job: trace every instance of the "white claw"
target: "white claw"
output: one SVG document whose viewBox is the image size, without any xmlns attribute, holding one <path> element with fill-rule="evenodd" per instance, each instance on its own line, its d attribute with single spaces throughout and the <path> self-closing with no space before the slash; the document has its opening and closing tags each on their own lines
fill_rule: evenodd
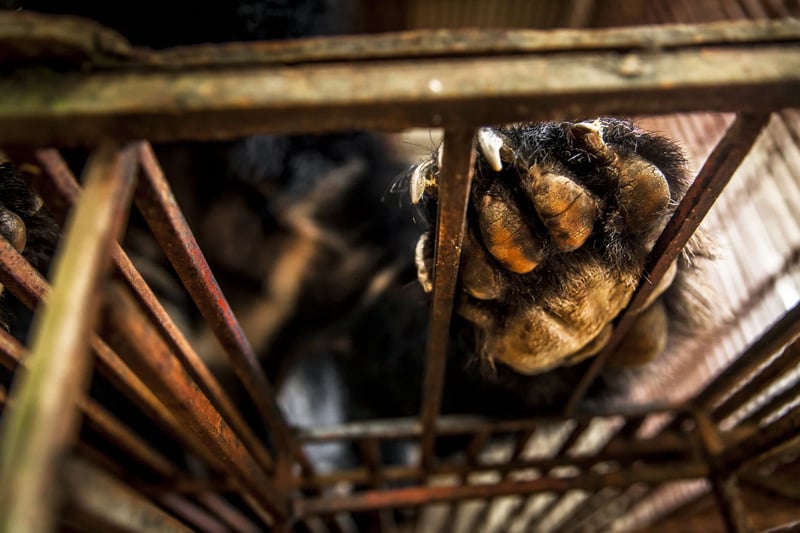
<svg viewBox="0 0 800 533">
<path fill-rule="evenodd" d="M 438 169 L 441 170 L 442 166 L 443 158 L 443 140 L 438 147 L 436 156 L 437 164 Z"/>
<path fill-rule="evenodd" d="M 412 204 L 417 204 L 423 196 L 425 186 L 424 167 L 427 165 L 419 164 L 413 170 L 410 178 L 409 193 Z"/>
<path fill-rule="evenodd" d="M 478 142 L 481 153 L 494 171 L 499 172 L 502 170 L 502 161 L 500 151 L 503 145 L 503 139 L 497 134 L 489 128 L 480 128 L 478 132 Z"/>
</svg>

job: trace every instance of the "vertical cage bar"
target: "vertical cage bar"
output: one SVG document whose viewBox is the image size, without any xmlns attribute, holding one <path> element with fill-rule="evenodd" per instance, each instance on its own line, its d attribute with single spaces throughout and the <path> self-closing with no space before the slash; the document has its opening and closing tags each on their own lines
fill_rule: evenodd
<svg viewBox="0 0 800 533">
<path fill-rule="evenodd" d="M 214 468 L 221 469 L 221 464 L 217 456 L 211 453 L 194 434 L 186 432 L 184 427 L 141 380 L 99 336 L 91 334 L 90 344 L 96 358 L 98 371 L 106 377 L 124 394 L 133 401 L 163 429 Z M 33 310 L 41 302 L 45 301 L 52 291 L 44 279 L 6 239 L 0 237 L 0 278 L 6 288 L 28 307 Z"/>
<path fill-rule="evenodd" d="M 139 151 L 143 173 L 134 201 L 150 226 L 154 235 L 184 284 L 201 313 L 224 348 L 236 373 L 256 406 L 265 424 L 272 432 L 280 452 L 301 462 L 307 472 L 311 468 L 303 450 L 296 442 L 282 413 L 275 400 L 275 394 L 254 352 L 234 315 L 174 198 L 153 151 L 149 143 L 140 143 Z"/>
<path fill-rule="evenodd" d="M 420 416 L 422 427 L 421 456 L 423 467 L 430 467 L 433 461 L 436 436 L 436 419 L 440 410 L 446 365 L 446 360 L 453 302 L 455 293 L 468 198 L 475 158 L 474 141 L 476 131 L 445 130 L 442 165 L 439 187 L 433 294 L 431 305 L 431 314 L 426 351 L 427 358 L 422 395 L 422 406 Z"/>
<path fill-rule="evenodd" d="M 221 462 L 226 472 L 232 475 L 241 485 L 254 494 L 263 505 L 280 519 L 288 515 L 288 503 L 284 494 L 279 493 L 269 478 L 211 403 L 198 389 L 186 370 L 182 367 L 126 288 L 119 283 L 113 283 L 108 288 L 113 305 L 107 306 L 107 315 L 104 330 L 108 338 L 115 343 L 128 364 L 154 391 L 185 426 L 185 430 L 195 435 Z"/>
<path fill-rule="evenodd" d="M 63 246 L 57 256 L 54 273 L 55 287 L 42 313 L 36 320 L 31 361 L 28 371 L 18 376 L 12 394 L 15 406 L 3 415 L 0 453 L 0 529 L 19 528 L 33 530 L 46 530 L 53 526 L 52 512 L 57 501 L 57 478 L 64 455 L 72 443 L 79 422 L 77 402 L 88 383 L 90 362 L 88 343 L 100 303 L 98 287 L 109 260 L 108 250 L 122 228 L 126 218 L 135 171 L 135 153 L 111 144 L 98 147 L 86 165 L 86 193 L 69 221 Z"/>
<path fill-rule="evenodd" d="M 567 416 L 573 414 L 594 380 L 599 374 L 623 337 L 634 323 L 638 311 L 642 309 L 658 282 L 677 258 L 692 235 L 750 150 L 769 120 L 770 114 L 743 113 L 738 115 L 721 140 L 711 153 L 651 251 L 643 277 L 646 281 L 640 284 L 630 304 L 616 324 L 613 337 L 601 352 L 595 356 L 590 367 L 579 382 L 569 400 L 565 409 Z"/>
<path fill-rule="evenodd" d="M 580 420 L 573 428 L 567 436 L 554 455 L 554 458 L 559 458 L 565 456 L 575 444 L 589 426 L 591 421 L 589 420 Z M 553 511 L 560 505 L 564 498 L 563 493 L 554 498 L 541 509 L 525 527 L 526 530 L 535 530 L 545 521 L 546 521 Z M 548 469 L 543 475 L 549 475 L 550 469 Z"/>
<path fill-rule="evenodd" d="M 65 463 L 63 477 L 68 503 L 67 509 L 74 509 L 80 524 L 88 530 L 103 531 L 155 531 L 169 533 L 183 533 L 191 530 L 155 506 L 129 487 L 118 480 L 82 459 L 72 458 Z"/>
<path fill-rule="evenodd" d="M 371 488 L 380 489 L 384 488 L 385 484 L 381 454 L 378 440 L 369 437 L 364 439 L 359 440 L 359 449 L 362 461 L 366 467 L 369 474 Z M 374 514 L 375 522 L 374 529 L 379 532 L 391 533 L 396 531 L 396 526 L 391 509 L 383 509 L 378 511 Z"/>
<path fill-rule="evenodd" d="M 112 251 L 114 264 L 138 299 L 181 361 L 190 372 L 262 466 L 269 471 L 273 468 L 273 461 L 265 447 L 253 433 L 218 382 L 199 357 L 130 260 L 128 256 L 119 245 L 115 244 Z M 58 152 L 52 148 L 35 151 L 34 157 L 50 177 L 54 189 L 47 199 L 47 204 L 70 206 L 76 202 L 82 190 L 70 170 Z"/>
<path fill-rule="evenodd" d="M 535 432 L 535 428 L 527 428 L 515 432 L 514 437 L 514 444 L 509 458 L 499 469 L 501 476 L 501 480 L 507 480 L 514 465 L 525 450 L 527 444 Z M 488 500 L 482 509 L 475 517 L 471 526 L 466 530 L 471 531 L 490 531 L 491 512 L 499 498 L 493 498 Z M 520 499 L 507 509 L 506 521 L 517 511 L 524 500 Z M 507 522 L 502 525 L 500 530 L 504 530 L 508 528 L 509 523 Z"/>
<path fill-rule="evenodd" d="M 753 530 L 748 523 L 747 514 L 738 492 L 736 474 L 724 471 L 724 465 L 719 464 L 718 457 L 723 448 L 722 440 L 712 419 L 704 412 L 697 410 L 693 412 L 697 427 L 697 431 L 705 458 L 709 465 L 709 477 L 721 516 L 728 530 L 737 533 L 743 533 Z"/>
</svg>

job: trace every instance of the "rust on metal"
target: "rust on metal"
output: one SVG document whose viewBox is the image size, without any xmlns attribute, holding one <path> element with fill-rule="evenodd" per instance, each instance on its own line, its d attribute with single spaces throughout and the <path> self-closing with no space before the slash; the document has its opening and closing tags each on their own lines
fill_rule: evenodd
<svg viewBox="0 0 800 533">
<path fill-rule="evenodd" d="M 544 477 L 527 481 L 508 481 L 497 483 L 454 486 L 430 486 L 365 492 L 356 494 L 303 500 L 297 502 L 297 511 L 300 516 L 335 513 L 342 511 L 357 511 L 397 507 L 413 507 L 440 502 L 473 499 L 483 499 L 499 496 L 539 492 L 552 492 L 563 493 L 578 489 L 587 490 L 597 490 L 604 487 L 626 487 L 637 483 L 654 484 L 672 480 L 704 478 L 709 474 L 707 466 L 698 462 L 689 461 L 660 466 L 636 466 L 605 474 L 590 472 L 572 477 Z"/>
<path fill-rule="evenodd" d="M 103 531 L 130 531 L 187 532 L 191 530 L 163 511 L 125 484 L 83 459 L 71 458 L 64 463 L 63 478 L 67 500 L 67 514 L 88 530 Z"/>
<path fill-rule="evenodd" d="M 168 494 L 160 497 L 158 501 L 165 509 L 169 509 L 175 515 L 182 518 L 187 524 L 191 524 L 193 530 L 209 533 L 222 533 L 230 531 L 224 524 L 193 502 L 180 496 L 172 494 Z"/>
<path fill-rule="evenodd" d="M 175 69 L 218 66 L 288 64 L 349 61 L 353 62 L 395 59 L 477 56 L 488 56 L 575 51 L 599 51 L 622 50 L 629 53 L 639 49 L 645 52 L 655 49 L 788 41 L 800 41 L 800 25 L 795 21 L 775 21 L 765 20 L 709 23 L 698 26 L 676 25 L 586 30 L 557 29 L 548 31 L 529 30 L 455 29 L 398 32 L 385 34 L 295 39 L 283 42 L 237 43 L 183 46 L 154 53 L 142 58 L 143 67 Z"/>
<path fill-rule="evenodd" d="M 711 416 L 716 420 L 722 420 L 739 409 L 749 401 L 768 391 L 770 386 L 797 368 L 800 363 L 800 343 L 794 341 L 781 352 L 776 358 L 772 360 L 762 369 L 742 386 L 711 411 Z"/>
<path fill-rule="evenodd" d="M 475 159 L 475 134 L 474 130 L 460 131 L 446 130 L 444 137 L 442 167 L 438 192 L 437 230 L 434 261 L 434 286 L 431 302 L 431 310 L 426 349 L 427 358 L 422 395 L 420 419 L 422 426 L 422 465 L 429 466 L 433 458 L 436 434 L 435 429 L 436 419 L 439 413 L 444 380 L 452 311 L 459 265 L 468 198 Z"/>
<path fill-rule="evenodd" d="M 295 441 L 282 412 L 276 403 L 274 392 L 255 354 L 215 278 L 186 221 L 177 205 L 162 171 L 149 144 L 141 143 L 139 147 L 143 175 L 135 196 L 137 206 L 149 224 L 153 233 L 209 326 L 227 353 L 232 366 L 257 408 L 265 424 L 273 434 L 280 453 L 299 461 L 307 471 L 310 467 L 303 451 Z"/>
<path fill-rule="evenodd" d="M 718 460 L 724 446 L 715 424 L 708 414 L 696 409 L 693 413 L 701 445 L 701 449 L 710 468 L 709 477 L 720 513 L 728 531 L 743 533 L 753 530 L 748 523 L 747 514 L 738 491 L 736 473 L 727 472 Z"/>
<path fill-rule="evenodd" d="M 122 248 L 116 243 L 112 251 L 112 258 L 117 269 L 134 293 L 175 353 L 190 372 L 262 466 L 270 472 L 273 467 L 273 461 L 265 447 L 253 433 L 218 382 L 198 356 L 183 334 L 163 307 L 155 295 Z M 58 151 L 51 149 L 44 149 L 35 151 L 34 157 L 46 172 L 52 186 L 48 188 L 47 203 L 69 207 L 77 201 L 80 195 L 80 186 Z"/>
<path fill-rule="evenodd" d="M 616 51 L 584 51 L 518 54 L 485 57 L 479 53 L 455 58 L 403 59 L 362 62 L 357 68 L 345 63 L 326 63 L 195 68 L 182 71 L 155 71 L 71 72 L 61 75 L 56 83 L 51 77 L 0 80 L 0 144 L 87 145 L 106 139 L 147 139 L 151 141 L 231 139 L 251 134 L 276 133 L 315 133 L 346 129 L 372 129 L 392 131 L 415 127 L 443 127 L 466 130 L 486 125 L 524 121 L 573 119 L 585 116 L 655 114 L 664 112 L 719 111 L 769 112 L 800 105 L 800 45 L 796 40 L 719 46 L 670 47 L 670 31 L 653 27 L 649 37 L 664 46 L 659 52 L 643 51 L 637 55 L 642 68 L 632 73 L 627 68 L 623 54 Z"/>
<path fill-rule="evenodd" d="M 88 342 L 99 308 L 98 288 L 110 260 L 109 248 L 123 228 L 135 172 L 135 153 L 108 143 L 94 152 L 86 167 L 86 190 L 66 228 L 64 242 L 54 262 L 54 289 L 34 326 L 31 361 L 26 372 L 16 380 L 12 396 L 14 407 L 3 414 L 0 444 L 0 525 L 45 530 L 52 525 L 52 513 L 58 498 L 56 478 L 64 455 L 73 443 L 79 420 L 77 402 L 88 383 L 90 361 Z"/>
<path fill-rule="evenodd" d="M 749 463 L 757 462 L 763 454 L 767 454 L 771 450 L 795 438 L 800 427 L 800 406 L 795 406 L 776 420 L 762 427 L 758 431 L 736 443 L 727 446 L 719 455 L 719 461 L 729 471 L 734 471 Z"/>
<path fill-rule="evenodd" d="M 626 311 L 619 317 L 612 337 L 600 353 L 594 357 L 591 365 L 573 392 L 564 411 L 568 415 L 573 414 L 594 380 L 600 373 L 618 345 L 634 323 L 638 312 L 644 307 L 649 297 L 669 268 L 678 257 L 682 250 L 752 147 L 762 130 L 769 121 L 769 114 L 753 114 L 743 113 L 738 116 L 709 156 L 692 184 L 679 204 L 653 248 L 650 254 L 641 283 Z"/>
<path fill-rule="evenodd" d="M 285 517 L 288 513 L 288 505 L 285 495 L 281 494 L 204 394 L 199 390 L 189 374 L 180 364 L 133 298 L 122 285 L 114 283 L 109 286 L 111 305 L 107 306 L 105 327 L 106 335 L 126 362 L 158 396 L 181 423 L 186 431 L 195 435 L 222 462 L 226 471 L 235 477 L 247 491 L 252 492 L 258 501 L 278 517 Z"/>
<path fill-rule="evenodd" d="M 109 412 L 105 408 L 89 397 L 83 397 L 78 400 L 78 406 L 84 417 L 85 423 L 93 427 L 117 446 L 153 471 L 167 478 L 175 478 L 178 474 L 178 469 L 169 460 L 143 440 L 140 436 L 121 423 Z M 24 347 L 6 331 L 0 329 L 0 364 L 10 371 L 16 371 L 20 366 L 24 367 L 24 363 L 28 355 Z"/>
<path fill-rule="evenodd" d="M 566 457 L 568 453 L 577 442 L 589 425 L 591 421 L 582 421 L 575 424 L 554 454 L 554 458 L 558 459 Z M 526 524 L 526 530 L 536 530 L 546 520 L 550 517 L 554 509 L 562 503 L 563 499 L 563 495 L 559 495 L 546 504 L 542 510 L 537 513 L 530 522 Z M 552 469 L 548 469 L 544 471 L 545 475 L 549 474 Z"/>
<path fill-rule="evenodd" d="M 120 59 L 132 56 L 132 49 L 129 43 L 118 33 L 91 20 L 70 16 L 58 16 L 15 10 L 0 11 L 0 60 L 7 64 L 11 62 L 35 61 L 39 62 L 56 60 L 73 64 L 79 67 L 89 64 L 105 64 L 118 63 Z"/>
<path fill-rule="evenodd" d="M 209 452 L 207 448 L 190 434 L 184 431 L 183 427 L 166 407 L 140 379 L 122 362 L 117 354 L 101 339 L 96 335 L 92 335 L 89 342 L 96 358 L 98 370 L 105 376 L 124 394 L 138 405 L 162 428 L 178 441 L 183 443 L 189 450 L 217 469 L 223 469 L 217 457 Z M 46 300 L 47 295 L 51 290 L 44 278 L 0 235 L 0 279 L 6 280 L 5 287 L 32 310 L 42 301 Z"/>
<path fill-rule="evenodd" d="M 508 473 L 533 469 L 547 471 L 560 467 L 571 466 L 583 470 L 589 469 L 600 463 L 614 462 L 619 463 L 632 463 L 637 460 L 649 460 L 653 462 L 681 460 L 691 457 L 694 449 L 686 437 L 680 433 L 669 432 L 650 439 L 643 439 L 632 441 L 620 440 L 608 447 L 608 451 L 602 454 L 558 455 L 549 458 L 519 459 L 501 465 L 480 463 L 476 458 L 482 444 L 486 442 L 482 432 L 477 434 L 465 451 L 473 460 L 462 463 L 439 463 L 426 470 L 433 475 L 452 475 L 465 476 L 470 473 L 493 472 L 502 470 Z M 305 479 L 297 480 L 305 486 L 330 486 L 340 483 L 369 483 L 369 472 L 365 469 L 352 469 L 329 474 L 321 474 Z M 425 470 L 415 466 L 402 466 L 400 467 L 386 467 L 382 473 L 386 481 L 417 481 L 424 477 Z M 726 441 L 736 442 L 749 435 L 749 432 L 735 440 L 726 434 Z"/>
<path fill-rule="evenodd" d="M 46 281 L 27 261 L 17 249 L 0 234 L 0 282 L 5 290 L 9 291 L 31 310 L 36 310 L 38 303 L 45 298 L 48 288 Z"/>
<path fill-rule="evenodd" d="M 730 393 L 763 364 L 765 360 L 788 344 L 796 341 L 800 334 L 800 303 L 790 310 L 746 349 L 744 353 L 733 361 L 727 368 L 701 391 L 692 401 L 697 407 L 708 409 L 712 407 Z"/>
</svg>

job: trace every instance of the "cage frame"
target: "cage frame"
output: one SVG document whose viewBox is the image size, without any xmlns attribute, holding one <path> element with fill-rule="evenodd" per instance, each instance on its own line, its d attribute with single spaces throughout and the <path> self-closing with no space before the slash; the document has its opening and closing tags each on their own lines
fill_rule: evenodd
<svg viewBox="0 0 800 533">
<path fill-rule="evenodd" d="M 113 239 L 120 229 L 110 222 L 101 234 L 66 230 L 75 243 L 66 246 L 60 264 L 67 271 L 50 287 L 4 239 L 0 239 L 0 283 L 29 306 L 47 300 L 30 365 L 21 345 L 0 331 L 0 360 L 6 366 L 26 365 L 25 380 L 3 402 L 15 401 L 4 420 L 0 456 L 0 525 L 19 520 L 32 529 L 52 525 L 59 497 L 66 497 L 68 514 L 75 524 L 157 524 L 164 531 L 181 530 L 176 517 L 198 529 L 213 530 L 221 524 L 246 530 L 265 526 L 287 531 L 300 520 L 313 530 L 345 530 L 340 514 L 357 511 L 376 512 L 378 528 L 392 529 L 387 509 L 527 493 L 660 485 L 674 479 L 709 479 L 727 530 L 748 531 L 747 517 L 737 493 L 736 476 L 752 474 L 753 466 L 799 444 L 800 407 L 757 430 L 751 425 L 720 433 L 718 422 L 797 362 L 800 308 L 792 308 L 690 402 L 600 413 L 578 413 L 579 402 L 642 304 L 741 163 L 773 113 L 800 105 L 800 23 L 793 20 L 662 26 L 606 30 L 488 31 L 437 31 L 264 43 L 183 47 L 159 52 L 134 48 L 112 32 L 87 21 L 34 14 L 0 15 L 0 43 L 19 64 L 55 60 L 83 68 L 0 79 L 0 143 L 15 163 L 39 173 L 46 204 L 61 218 L 92 220 L 99 208 L 119 217 L 135 201 L 206 320 L 217 335 L 276 442 L 274 455 L 254 436 Z M 256 133 L 314 133 L 356 128 L 395 131 L 411 127 L 441 127 L 445 132 L 433 290 L 422 407 L 419 419 L 351 423 L 343 427 L 296 430 L 282 416 L 270 386 L 172 196 L 149 141 L 225 139 Z M 577 387 L 563 414 L 576 425 L 553 458 L 539 461 L 520 460 L 519 451 L 543 420 L 496 421 L 439 415 L 448 337 L 477 128 L 489 124 L 606 115 L 660 114 L 692 111 L 736 112 L 736 119 L 709 157 L 654 248 L 642 283 L 629 307 L 617 319 L 615 337 Z M 90 346 L 100 368 L 225 479 L 196 481 L 81 394 L 85 389 Z M 133 456 L 173 481 L 163 486 L 124 487 L 125 471 L 91 450 L 81 450 L 93 463 L 70 453 L 79 414 Z M 317 475 L 302 450 L 305 443 L 357 440 L 364 465 L 351 472 Z M 594 417 L 622 416 L 626 423 L 598 454 L 583 458 L 569 453 Z M 418 465 L 385 468 L 376 452 L 379 440 L 419 438 L 422 456 Z M 58 375 L 53 349 L 77 330 L 91 332 L 95 306 L 105 314 L 102 330 L 75 343 L 70 376 Z M 472 438 L 462 465 L 444 464 L 434 456 L 435 437 L 450 432 Z M 482 465 L 476 455 L 499 432 L 514 432 L 516 446 L 507 465 Z M 54 147 L 97 146 L 82 189 Z M 675 421 L 651 440 L 634 437 L 647 417 L 667 414 Z M 82 285 L 64 282 L 89 249 L 97 259 Z M 85 299 L 90 311 L 76 314 L 78 325 L 65 324 L 54 310 Z M 501 470 L 504 481 L 493 484 L 469 484 L 469 473 Z M 252 513 L 247 518 L 215 492 L 239 492 Z M 343 481 L 372 487 L 353 494 L 333 495 L 328 489 Z M 457 475 L 462 482 L 452 488 L 425 484 L 437 474 Z M 59 398 L 46 413 L 35 402 L 48 387 Z M 545 474 L 532 481 L 514 481 L 512 472 L 534 468 Z M 53 420 L 73 420 L 60 439 L 52 439 Z M 624 466 L 602 474 L 589 469 L 610 460 Z M 552 468 L 575 466 L 575 476 L 550 476 Z M 13 425 L 20 407 L 35 423 Z M 128 504 L 138 511 L 122 518 L 114 513 Z M 112 338 L 125 349 L 115 353 L 102 339 Z M 762 377 L 741 389 L 740 384 L 758 370 Z M 392 481 L 417 482 L 408 488 L 388 488 Z M 52 468 L 30 469 L 44 455 Z M 764 370 L 760 365 L 781 352 Z"/>
</svg>

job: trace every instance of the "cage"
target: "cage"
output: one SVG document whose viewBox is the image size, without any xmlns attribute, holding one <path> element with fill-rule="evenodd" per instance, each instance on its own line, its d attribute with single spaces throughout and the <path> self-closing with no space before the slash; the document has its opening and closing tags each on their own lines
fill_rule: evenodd
<svg viewBox="0 0 800 533">
<path fill-rule="evenodd" d="M 587 531 L 686 528 L 742 530 L 797 527 L 798 392 L 797 223 L 800 117 L 800 26 L 783 3 L 712 4 L 729 20 L 731 11 L 764 19 L 714 22 L 701 7 L 662 2 L 629 16 L 631 23 L 697 22 L 693 24 L 595 29 L 503 30 L 435 30 L 264 43 L 195 46 L 155 51 L 133 47 L 113 32 L 90 21 L 25 13 L 0 16 L 0 55 L 16 66 L 55 62 L 60 67 L 0 79 L 0 141 L 9 159 L 25 172 L 54 214 L 66 222 L 60 258 L 51 283 L 43 279 L 5 239 L 0 239 L 0 282 L 31 309 L 46 300 L 30 350 L 0 331 L 2 365 L 21 376 L 10 396 L 1 388 L 4 409 L 0 471 L 0 521 L 7 530 L 267 530 L 352 531 L 357 524 L 375 530 Z M 651 253 L 645 277 L 628 309 L 617 319 L 614 339 L 578 383 L 562 417 L 504 420 L 439 415 L 460 247 L 438 246 L 421 413 L 418 418 L 354 422 L 342 426 L 298 428 L 290 424 L 175 200 L 150 142 L 220 139 L 265 132 L 317 132 L 361 128 L 395 132 L 415 128 L 441 128 L 445 138 L 437 242 L 461 243 L 475 132 L 481 125 L 602 115 L 633 116 L 683 139 L 700 171 Z M 708 223 L 723 226 L 742 244 L 718 283 L 737 314 L 717 334 L 683 348 L 700 362 L 624 405 L 603 412 L 578 409 L 582 398 L 654 286 L 710 211 Z M 222 346 L 272 439 L 261 440 L 185 338 L 116 240 L 133 201 Z M 116 418 L 112 406 L 99 403 L 85 392 L 92 367 L 102 374 L 203 468 L 189 468 Z M 306 455 L 310 446 L 350 442 L 361 451 L 356 468 L 317 473 Z M 572 26 L 604 26 L 614 19 L 600 3 L 572 2 L 572 10 L 548 10 L 554 19 L 567 14 Z M 384 442 L 417 441 L 420 456 L 411 464 L 387 465 L 379 452 Z M 78 145 L 93 149 L 80 186 L 59 149 Z M 436 456 L 435 441 L 450 434 L 467 437 L 469 443 L 455 460 Z M 432 6 L 391 2 L 428 21 Z M 91 438 L 76 439 L 78 421 L 92 430 Z"/>
</svg>

